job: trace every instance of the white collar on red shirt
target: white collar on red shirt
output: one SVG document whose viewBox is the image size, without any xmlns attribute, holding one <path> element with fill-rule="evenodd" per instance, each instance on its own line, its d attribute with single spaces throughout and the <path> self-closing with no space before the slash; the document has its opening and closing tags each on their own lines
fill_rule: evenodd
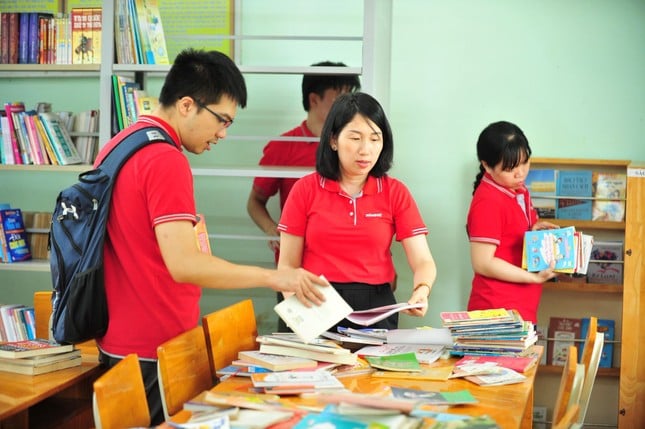
<svg viewBox="0 0 645 429">
<path fill-rule="evenodd" d="M 364 186 L 362 191 L 362 195 L 371 195 L 379 193 L 383 191 L 383 181 L 384 177 L 377 178 L 372 176 L 368 176 L 367 180 Z M 338 181 L 331 180 L 318 175 L 319 181 L 320 186 L 324 189 L 328 191 L 336 193 L 340 193 L 342 190 Z"/>
<path fill-rule="evenodd" d="M 183 150 L 180 139 L 178 135 L 172 126 L 164 120 L 156 116 L 146 115 L 142 115 L 138 118 L 138 122 L 144 122 L 157 127 L 161 128 L 168 133 L 177 147 L 181 150 Z"/>
</svg>

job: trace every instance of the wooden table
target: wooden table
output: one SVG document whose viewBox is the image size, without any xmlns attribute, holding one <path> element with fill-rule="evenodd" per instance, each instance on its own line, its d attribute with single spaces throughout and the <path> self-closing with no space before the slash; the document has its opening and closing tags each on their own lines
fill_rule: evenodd
<svg viewBox="0 0 645 429">
<path fill-rule="evenodd" d="M 500 386 L 483 387 L 462 379 L 452 379 L 445 381 L 436 381 L 376 378 L 369 375 L 362 375 L 339 378 L 349 390 L 358 393 L 366 393 L 381 392 L 389 386 L 394 386 L 435 391 L 448 391 L 469 390 L 479 402 L 473 405 L 454 406 L 450 407 L 446 406 L 437 407 L 437 411 L 475 416 L 488 415 L 494 419 L 502 429 L 532 429 L 533 388 L 537 369 L 537 365 L 525 373 L 527 380 L 522 383 Z M 247 392 L 252 385 L 250 379 L 245 377 L 231 377 L 212 388 L 212 391 L 232 391 Z M 294 397 L 293 402 L 298 403 L 302 399 Z M 457 359 L 451 359 L 449 363 L 454 363 Z"/>
<path fill-rule="evenodd" d="M 44 427 L 76 427 L 83 428 L 94 427 L 91 402 L 92 396 L 92 383 L 101 375 L 103 371 L 98 362 L 96 355 L 83 355 L 83 361 L 81 366 L 55 371 L 50 373 L 33 376 L 0 371 L 0 429 L 27 428 L 31 426 Z"/>
</svg>

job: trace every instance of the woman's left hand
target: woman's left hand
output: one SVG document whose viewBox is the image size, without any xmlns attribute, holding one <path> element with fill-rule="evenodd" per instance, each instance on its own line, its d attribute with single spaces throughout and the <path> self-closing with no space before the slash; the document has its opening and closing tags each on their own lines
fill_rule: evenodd
<svg viewBox="0 0 645 429">
<path fill-rule="evenodd" d="M 424 317 L 427 311 L 428 305 L 429 287 L 422 285 L 416 289 L 413 293 L 411 297 L 408 301 L 408 304 L 416 304 L 421 303 L 426 305 L 424 307 L 404 310 L 402 312 L 411 316 L 420 317 Z"/>
</svg>

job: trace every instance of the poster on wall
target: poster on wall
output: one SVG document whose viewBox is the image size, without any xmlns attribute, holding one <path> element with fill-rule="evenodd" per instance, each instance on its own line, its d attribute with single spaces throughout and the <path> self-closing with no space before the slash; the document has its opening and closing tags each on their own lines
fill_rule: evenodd
<svg viewBox="0 0 645 429">
<path fill-rule="evenodd" d="M 200 49 L 215 50 L 222 52 L 233 58 L 233 39 L 226 37 L 234 34 L 234 0 L 197 0 L 189 2 L 164 0 L 159 2 L 159 7 L 164 29 L 168 53 L 171 63 L 180 51 L 188 47 Z"/>
</svg>

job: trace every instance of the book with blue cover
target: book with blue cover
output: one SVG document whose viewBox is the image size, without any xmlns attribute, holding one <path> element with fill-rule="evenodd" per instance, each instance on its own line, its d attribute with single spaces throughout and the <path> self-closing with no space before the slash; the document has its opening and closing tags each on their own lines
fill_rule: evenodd
<svg viewBox="0 0 645 429">
<path fill-rule="evenodd" d="M 593 194 L 592 181 L 592 170 L 560 170 L 557 175 L 556 186 L 557 203 L 556 206 L 556 219 L 592 220 L 592 198 Z"/>
<path fill-rule="evenodd" d="M 533 206 L 537 212 L 539 218 L 555 218 L 556 206 L 556 186 L 557 170 L 553 169 L 530 169 L 525 181 L 525 185 L 529 192 L 531 197 L 531 201 Z"/>
<path fill-rule="evenodd" d="M 10 263 L 30 260 L 32 257 L 27 238 L 27 234 L 24 223 L 21 209 L 0 209 L 0 259 L 6 263 Z"/>
<path fill-rule="evenodd" d="M 575 228 L 572 226 L 563 228 L 529 231 L 525 232 L 523 251 L 523 268 L 530 272 L 537 272 L 548 268 L 551 262 L 555 261 L 555 271 L 573 272 L 577 265 L 577 255 L 575 235 Z"/>
</svg>

